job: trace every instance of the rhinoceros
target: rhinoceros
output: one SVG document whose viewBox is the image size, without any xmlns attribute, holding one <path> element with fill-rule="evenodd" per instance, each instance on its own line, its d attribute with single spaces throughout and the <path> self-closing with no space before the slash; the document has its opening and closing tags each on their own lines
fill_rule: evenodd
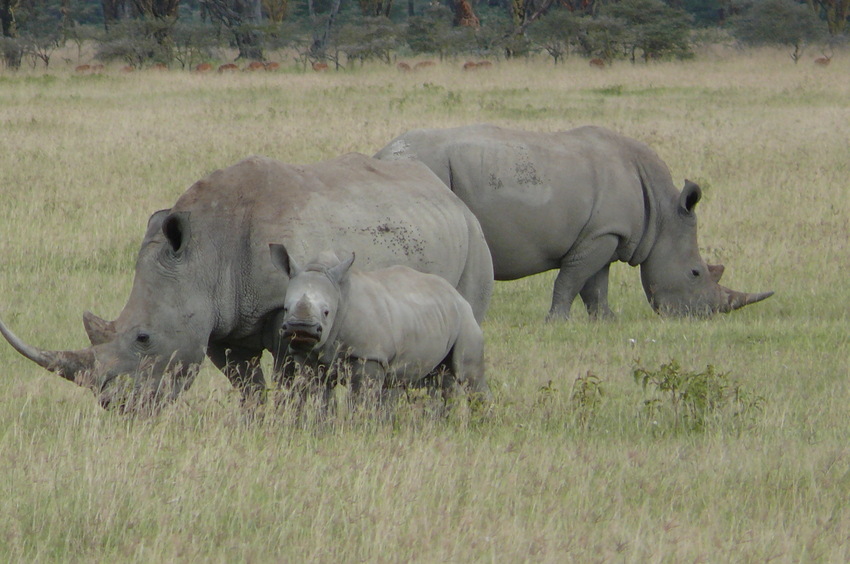
<svg viewBox="0 0 850 564">
<path fill-rule="evenodd" d="M 621 261 L 640 268 L 646 298 L 658 313 L 676 315 L 703 315 L 734 310 L 769 297 L 773 292 L 751 294 L 733 291 L 718 284 L 723 265 L 707 265 L 698 251 L 695 207 L 702 195 L 698 185 L 687 180 L 681 192 L 675 187 L 667 165 L 647 145 L 603 128 L 590 126 L 554 133 L 527 132 L 486 125 L 475 125 L 455 128 L 411 130 L 399 136 L 374 156 L 385 160 L 415 159 L 427 164 L 469 207 L 480 221 L 491 252 L 496 280 L 511 280 L 558 268 L 548 319 L 568 318 L 573 301 L 579 294 L 592 318 L 612 316 L 607 297 L 610 262 Z"/>
<path fill-rule="evenodd" d="M 277 335 L 288 280 L 269 260 L 268 243 L 284 241 L 295 256 L 309 256 L 324 248 L 356 250 L 366 270 L 400 263 L 444 278 L 468 300 L 478 321 L 484 316 L 493 286 L 492 261 L 478 222 L 467 208 L 433 173 L 420 163 L 391 163 L 354 153 L 306 166 L 289 165 L 264 157 L 251 157 L 196 182 L 170 208 L 152 214 L 136 262 L 135 277 L 129 300 L 116 320 L 107 321 L 88 313 L 83 316 L 91 347 L 75 351 L 44 350 L 25 343 L 0 322 L 0 332 L 23 355 L 47 369 L 92 389 L 105 408 L 112 404 L 128 409 L 128 391 L 152 400 L 174 398 L 192 382 L 193 373 L 206 355 L 248 399 L 265 388 L 265 380 L 258 362 L 265 348 L 275 355 L 286 348 Z M 163 381 L 166 372 L 174 378 Z"/>
<path fill-rule="evenodd" d="M 296 363 L 306 365 L 310 357 L 330 367 L 331 372 L 350 372 L 350 390 L 355 397 L 363 395 L 364 390 L 374 393 L 395 387 L 405 387 L 420 382 L 436 371 L 442 372 L 443 396 L 447 399 L 456 394 L 456 385 L 467 386 L 476 397 L 484 399 L 490 396 L 483 365 L 483 334 L 470 305 L 446 279 L 399 265 L 365 272 L 350 269 L 355 257 L 353 252 L 347 260 L 313 260 L 303 268 L 291 257 L 283 244 L 269 244 L 272 261 L 289 279 L 284 306 L 281 329 Z M 335 382 L 332 374 L 325 384 Z"/>
</svg>

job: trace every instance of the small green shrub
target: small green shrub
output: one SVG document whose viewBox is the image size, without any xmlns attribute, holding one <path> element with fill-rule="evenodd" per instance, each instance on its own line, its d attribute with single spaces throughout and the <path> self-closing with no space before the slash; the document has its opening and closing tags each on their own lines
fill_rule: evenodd
<svg viewBox="0 0 850 564">
<path fill-rule="evenodd" d="M 728 419 L 731 413 L 733 423 L 740 425 L 751 422 L 756 415 L 763 411 L 764 397 L 746 391 L 740 383 L 730 378 L 727 372 L 719 372 L 711 363 L 701 372 L 684 370 L 676 360 L 663 364 L 655 371 L 641 367 L 638 359 L 633 370 L 634 380 L 646 390 L 651 389 L 656 395 L 643 401 L 641 408 L 644 416 L 656 426 L 662 421 L 669 420 L 675 429 L 687 431 L 702 431 L 712 424 L 716 424 Z"/>
<path fill-rule="evenodd" d="M 605 394 L 603 386 L 603 381 L 589 370 L 585 376 L 581 376 L 577 377 L 574 383 L 570 400 L 571 406 L 573 410 L 576 422 L 582 428 L 588 428 L 600 405 Z"/>
</svg>

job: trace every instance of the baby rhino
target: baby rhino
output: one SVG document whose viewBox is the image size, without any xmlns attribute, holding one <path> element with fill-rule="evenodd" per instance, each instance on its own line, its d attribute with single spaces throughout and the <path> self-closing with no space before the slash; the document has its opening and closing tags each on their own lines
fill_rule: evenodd
<svg viewBox="0 0 850 564">
<path fill-rule="evenodd" d="M 406 266 L 396 266 L 368 272 L 350 270 L 355 254 L 347 259 L 316 260 L 301 269 L 281 244 L 270 244 L 272 263 L 290 278 L 286 293 L 281 329 L 284 342 L 289 341 L 289 358 L 302 366 L 318 362 L 331 368 L 326 385 L 330 386 L 336 379 L 334 372 L 342 368 L 350 374 L 349 388 L 354 398 L 363 398 L 367 390 L 378 394 L 390 388 L 422 383 L 430 376 L 441 375 L 442 396 L 447 400 L 456 394 L 458 385 L 466 385 L 473 396 L 486 401 L 490 395 L 483 368 L 483 336 L 469 303 L 444 278 L 419 272 Z"/>
</svg>

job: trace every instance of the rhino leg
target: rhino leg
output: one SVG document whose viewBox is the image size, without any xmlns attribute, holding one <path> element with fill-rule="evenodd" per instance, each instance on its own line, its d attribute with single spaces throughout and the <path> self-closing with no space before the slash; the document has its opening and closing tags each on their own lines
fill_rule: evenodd
<svg viewBox="0 0 850 564">
<path fill-rule="evenodd" d="M 373 360 L 352 358 L 350 363 L 351 365 L 351 373 L 349 385 L 350 393 L 355 402 L 362 405 L 374 405 L 380 402 L 387 374 L 386 368 L 381 362 Z"/>
<path fill-rule="evenodd" d="M 444 376 L 443 385 L 443 393 L 444 399 L 449 400 L 457 394 L 457 384 L 462 384 L 467 388 L 470 395 L 470 399 L 488 403 L 493 399 L 484 372 L 483 349 L 483 336 L 477 327 L 467 327 L 462 329 L 451 352 L 450 373 Z"/>
<path fill-rule="evenodd" d="M 263 403 L 266 386 L 265 378 L 260 363 L 262 351 L 237 347 L 230 347 L 210 343 L 207 349 L 207 355 L 216 367 L 221 370 L 235 388 L 241 392 L 243 405 L 249 405 Z"/>
<path fill-rule="evenodd" d="M 598 289 L 602 281 L 607 290 L 608 267 L 618 245 L 618 238 L 614 235 L 606 235 L 581 243 L 572 249 L 562 260 L 560 269 L 554 284 L 552 304 L 546 320 L 551 321 L 560 319 L 564 320 L 568 319 L 572 303 L 579 294 L 591 282 L 588 294 L 593 293 L 592 287 Z M 595 296 L 597 312 L 602 303 L 607 310 L 607 291 Z M 602 279 L 590 282 L 605 269 Z M 593 304 L 594 298 L 589 298 Z"/>
<path fill-rule="evenodd" d="M 614 314 L 609 307 L 608 302 L 608 286 L 610 263 L 608 263 L 599 271 L 588 279 L 585 283 L 580 292 L 580 296 L 586 307 L 588 314 L 592 319 L 609 318 L 613 318 Z"/>
</svg>

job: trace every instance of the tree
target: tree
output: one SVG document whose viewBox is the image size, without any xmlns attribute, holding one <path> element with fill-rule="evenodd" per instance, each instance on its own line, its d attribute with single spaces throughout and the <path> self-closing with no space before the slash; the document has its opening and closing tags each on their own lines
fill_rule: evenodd
<svg viewBox="0 0 850 564">
<path fill-rule="evenodd" d="M 779 45 L 792 47 L 791 57 L 794 62 L 798 62 L 807 43 L 816 41 L 824 37 L 825 27 L 816 14 L 804 4 L 799 4 L 793 0 L 757 0 L 742 14 L 733 20 L 733 32 L 736 38 L 748 45 Z"/>
<path fill-rule="evenodd" d="M 580 30 L 577 36 L 577 41 L 585 56 L 592 57 L 599 57 L 606 61 L 610 61 L 617 56 L 622 46 L 626 41 L 627 30 L 624 20 L 605 16 L 594 17 L 584 16 L 578 22 Z"/>
<path fill-rule="evenodd" d="M 607 5 L 600 9 L 600 15 L 622 20 L 625 27 L 624 47 L 633 63 L 639 49 L 645 61 L 671 55 L 683 57 L 690 55 L 689 37 L 691 17 L 682 10 L 670 7 L 660 0 L 623 0 L 617 3 Z"/>
<path fill-rule="evenodd" d="M 0 0 L 0 30 L 2 38 L 2 48 L 4 60 L 7 68 L 16 69 L 20 67 L 23 51 L 18 38 L 18 27 L 16 19 L 15 12 L 19 5 L 19 0 Z"/>
<path fill-rule="evenodd" d="M 847 19 L 850 14 L 850 0 L 807 0 L 807 2 L 818 15 L 823 14 L 826 20 L 828 30 L 830 35 L 835 36 L 841 35 L 846 28 Z"/>
<path fill-rule="evenodd" d="M 344 52 L 349 60 L 358 59 L 362 62 L 374 58 L 390 64 L 392 52 L 400 46 L 400 31 L 398 26 L 385 17 L 367 17 L 342 27 L 339 32 L 338 40 L 340 44 L 340 50 Z"/>
<path fill-rule="evenodd" d="M 531 41 L 546 51 L 553 59 L 556 65 L 568 52 L 571 45 L 576 41 L 580 29 L 579 24 L 579 18 L 572 13 L 565 9 L 557 9 L 528 27 L 528 35 Z"/>
<path fill-rule="evenodd" d="M 205 13 L 214 21 L 219 23 L 230 32 L 239 51 L 238 58 L 250 60 L 263 60 L 263 34 L 260 26 L 262 17 L 261 0 L 201 0 L 201 5 Z"/>
</svg>

